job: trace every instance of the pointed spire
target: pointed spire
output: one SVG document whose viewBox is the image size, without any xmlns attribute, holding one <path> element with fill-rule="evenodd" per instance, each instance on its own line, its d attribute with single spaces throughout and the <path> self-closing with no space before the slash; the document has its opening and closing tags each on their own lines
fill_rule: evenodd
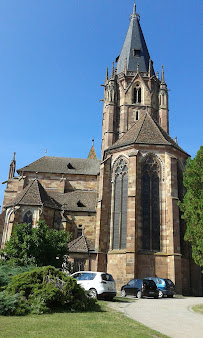
<svg viewBox="0 0 203 338">
<path fill-rule="evenodd" d="M 108 66 L 106 72 L 106 77 L 105 81 L 108 81 Z"/>
<path fill-rule="evenodd" d="M 95 152 L 94 143 L 94 139 L 92 139 L 92 146 L 89 153 L 88 158 L 89 159 L 97 159 L 96 150 Z"/>
<path fill-rule="evenodd" d="M 140 20 L 140 16 L 136 11 L 136 5 L 134 0 L 133 10 L 133 14 L 129 17 L 133 19 L 134 18 L 139 18 Z"/>
<path fill-rule="evenodd" d="M 11 160 L 9 171 L 8 179 L 12 179 L 14 177 L 15 173 L 16 166 L 16 162 L 15 158 L 16 152 L 14 152 L 12 162 Z"/>
<path fill-rule="evenodd" d="M 114 76 L 114 62 L 112 62 L 112 65 L 111 78 L 115 77 Z"/>
<path fill-rule="evenodd" d="M 159 72 L 157 70 L 156 75 L 157 79 L 159 79 Z"/>
<path fill-rule="evenodd" d="M 164 73 L 163 65 L 162 64 L 162 68 L 161 79 L 161 83 L 164 84 L 165 84 Z"/>
<path fill-rule="evenodd" d="M 133 10 L 133 14 L 129 17 L 131 18 L 129 26 L 119 58 L 117 60 L 117 74 L 123 73 L 125 70 L 125 64 L 126 56 L 128 61 L 127 64 L 127 71 L 131 71 L 136 72 L 138 62 L 140 67 L 140 72 L 148 73 L 149 65 L 149 61 L 150 57 L 144 37 L 140 24 L 139 16 L 136 11 L 136 6 L 134 2 Z M 152 74 L 154 74 L 153 63 L 152 65 Z"/>
</svg>

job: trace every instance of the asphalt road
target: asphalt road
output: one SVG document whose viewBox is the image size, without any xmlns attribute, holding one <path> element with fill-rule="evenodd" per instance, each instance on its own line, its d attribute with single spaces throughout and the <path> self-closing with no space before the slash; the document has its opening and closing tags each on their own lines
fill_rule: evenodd
<svg viewBox="0 0 203 338">
<path fill-rule="evenodd" d="M 153 329 L 170 337 L 175 338 L 203 338 L 203 315 L 192 311 L 191 308 L 194 305 L 199 304 L 203 304 L 203 297 L 181 297 L 176 296 L 175 298 L 149 299 L 148 298 L 136 300 L 135 302 L 113 302 L 109 303 L 109 306 L 116 310 L 123 312 L 127 316 Z"/>
</svg>

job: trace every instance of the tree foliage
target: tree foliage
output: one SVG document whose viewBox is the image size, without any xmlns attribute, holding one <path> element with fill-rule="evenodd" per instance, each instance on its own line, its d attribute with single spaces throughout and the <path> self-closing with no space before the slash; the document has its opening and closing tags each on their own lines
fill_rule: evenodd
<svg viewBox="0 0 203 338">
<path fill-rule="evenodd" d="M 14 227 L 13 233 L 9 241 L 5 245 L 3 252 L 2 252 L 6 259 L 11 261 L 15 265 L 21 266 L 24 265 L 35 265 L 39 266 L 50 265 L 57 267 L 61 267 L 63 260 L 63 256 L 68 254 L 68 249 L 67 244 L 70 239 L 70 234 L 65 231 L 58 231 L 53 229 L 49 229 L 44 221 L 40 220 L 36 228 L 32 228 L 29 224 L 15 224 Z"/>
<path fill-rule="evenodd" d="M 186 222 L 187 228 L 184 239 L 190 242 L 192 247 L 192 256 L 196 264 L 203 267 L 203 146 L 201 146 L 199 151 L 194 159 L 189 158 L 187 161 L 186 169 L 184 173 L 183 180 L 184 185 L 187 190 L 182 203 L 180 201 L 179 204 L 180 208 L 183 213 L 182 217 Z"/>
</svg>

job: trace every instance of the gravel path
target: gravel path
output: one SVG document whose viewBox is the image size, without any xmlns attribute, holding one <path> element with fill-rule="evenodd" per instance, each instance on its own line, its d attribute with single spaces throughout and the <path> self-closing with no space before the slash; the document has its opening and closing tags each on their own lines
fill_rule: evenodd
<svg viewBox="0 0 203 338">
<path fill-rule="evenodd" d="M 133 302 L 113 302 L 109 303 L 109 306 L 114 309 L 123 312 L 127 316 L 149 327 L 173 338 L 203 338 L 203 315 L 192 311 L 191 308 L 194 305 L 199 304 L 203 304 L 203 297 L 177 297 L 173 298 L 151 299 L 140 299 Z"/>
</svg>

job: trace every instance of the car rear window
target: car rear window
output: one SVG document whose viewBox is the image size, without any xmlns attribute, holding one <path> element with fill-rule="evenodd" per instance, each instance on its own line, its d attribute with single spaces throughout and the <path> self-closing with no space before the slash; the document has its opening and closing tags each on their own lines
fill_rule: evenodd
<svg viewBox="0 0 203 338">
<path fill-rule="evenodd" d="M 81 273 L 81 274 L 78 278 L 78 280 L 93 280 L 95 278 L 96 274 L 97 273 Z"/>
<path fill-rule="evenodd" d="M 155 280 L 150 280 L 144 279 L 143 281 L 143 285 L 151 286 L 152 287 L 156 287 L 156 285 L 154 281 Z"/>
<path fill-rule="evenodd" d="M 109 274 L 102 274 L 101 277 L 102 280 L 105 281 L 114 281 L 113 277 Z"/>
<path fill-rule="evenodd" d="M 166 285 L 169 286 L 174 286 L 174 283 L 169 279 L 165 279 Z"/>
</svg>

